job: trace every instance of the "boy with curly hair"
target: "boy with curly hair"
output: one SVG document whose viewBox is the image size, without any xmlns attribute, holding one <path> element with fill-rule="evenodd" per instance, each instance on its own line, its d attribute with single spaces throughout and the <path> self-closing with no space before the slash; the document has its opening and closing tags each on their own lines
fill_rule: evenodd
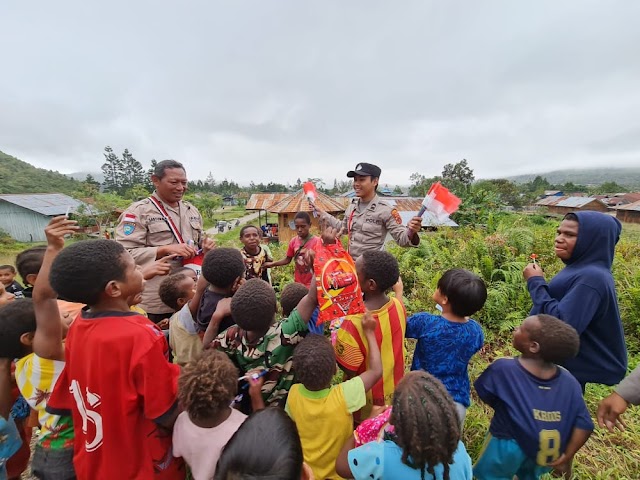
<svg viewBox="0 0 640 480">
<path fill-rule="evenodd" d="M 589 438 L 593 429 L 593 423 L 583 398 L 580 384 L 568 371 L 556 364 L 575 357 L 579 349 L 579 335 L 573 327 L 550 315 L 539 314 L 526 318 L 513 334 L 513 346 L 522 354 L 518 357 L 498 359 L 487 368 L 476 381 L 474 385 L 480 399 L 495 410 L 481 455 L 474 467 L 474 476 L 481 480 L 500 478 L 536 479 L 553 469 L 571 479 L 571 463 L 575 454 Z"/>
<path fill-rule="evenodd" d="M 404 342 L 406 323 L 406 313 L 404 305 L 398 298 L 387 296 L 387 291 L 392 288 L 399 278 L 399 268 L 397 260 L 388 252 L 377 250 L 364 252 L 355 263 L 359 283 L 363 291 L 365 307 L 373 316 L 376 322 L 375 338 L 382 357 L 383 372 L 382 377 L 367 394 L 367 402 L 361 413 L 363 418 L 367 417 L 373 405 L 388 405 L 392 400 L 395 387 L 404 376 L 404 360 L 407 351 Z M 361 374 L 369 368 L 368 360 L 369 342 L 364 333 L 362 322 L 363 315 L 351 315 L 344 319 L 336 335 L 335 352 L 338 363 L 349 379 Z"/>
<path fill-rule="evenodd" d="M 353 432 L 353 412 L 360 410 L 366 404 L 366 393 L 382 376 L 382 366 L 380 352 L 375 339 L 376 322 L 368 311 L 362 321 L 362 326 L 370 347 L 368 353 L 368 369 L 358 376 L 337 385 L 331 386 L 332 379 L 337 370 L 337 366 L 332 344 L 324 335 L 309 334 L 296 348 L 293 357 L 293 369 L 298 383 L 292 386 L 284 409 L 296 423 L 301 439 L 305 462 L 311 467 L 316 478 L 336 478 L 335 463 L 342 446 Z"/>
<path fill-rule="evenodd" d="M 214 350 L 206 350 L 201 357 L 183 368 L 178 381 L 178 398 L 180 406 L 184 411 L 177 417 L 173 432 L 173 456 L 182 457 L 190 467 L 194 480 L 210 480 L 215 474 L 217 461 L 224 446 L 246 418 L 244 414 L 230 407 L 237 393 L 238 379 L 238 370 L 224 353 Z M 249 377 L 250 384 L 249 391 L 256 410 L 264 407 L 260 390 L 262 379 Z"/>
<path fill-rule="evenodd" d="M 162 331 L 147 318 L 129 310 L 128 300 L 141 292 L 144 287 L 143 276 L 131 256 L 119 243 L 107 240 L 91 240 L 74 243 L 60 252 L 53 263 L 50 276 L 51 287 L 61 296 L 69 300 L 88 305 L 71 325 L 66 342 L 65 367 L 49 400 L 47 410 L 52 413 L 71 413 L 74 421 L 75 445 L 74 465 L 78 479 L 95 479 L 133 478 L 139 479 L 184 478 L 184 466 L 171 455 L 171 429 L 177 415 L 177 383 L 179 367 L 168 362 L 168 346 Z"/>
</svg>

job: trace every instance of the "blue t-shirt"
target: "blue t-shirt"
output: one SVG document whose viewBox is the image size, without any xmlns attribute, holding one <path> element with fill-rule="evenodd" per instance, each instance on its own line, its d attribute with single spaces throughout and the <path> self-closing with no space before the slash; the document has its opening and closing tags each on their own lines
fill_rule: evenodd
<svg viewBox="0 0 640 480">
<path fill-rule="evenodd" d="M 470 384 L 467 368 L 471 357 L 483 347 L 484 337 L 481 326 L 472 319 L 464 323 L 451 322 L 439 315 L 434 315 L 427 313 L 419 313 L 407 318 L 406 337 L 418 339 L 412 363 L 411 370 L 423 370 L 429 372 L 441 381 L 455 401 L 467 407 L 470 405 Z"/>
<path fill-rule="evenodd" d="M 556 459 L 564 452 L 574 428 L 593 430 L 593 423 L 583 398 L 579 382 L 566 370 L 559 366 L 555 376 L 547 380 L 540 379 L 525 369 L 517 358 L 503 358 L 497 360 L 488 367 L 473 384 L 480 398 L 495 410 L 489 429 L 494 437 L 502 439 L 514 439 L 529 458 L 535 459 L 539 465 L 545 465 Z"/>
<path fill-rule="evenodd" d="M 421 479 L 421 471 L 410 467 L 402 462 L 402 450 L 394 441 L 387 440 L 382 442 L 371 442 L 349 451 L 348 456 L 349 466 L 355 480 L 390 479 L 404 479 L 408 480 Z M 453 462 L 449 467 L 450 480 L 472 480 L 472 463 L 463 443 L 459 441 L 458 447 L 453 456 Z M 443 476 L 443 467 L 441 463 L 434 467 L 435 476 L 428 473 L 425 468 L 424 480 L 441 480 Z"/>
</svg>

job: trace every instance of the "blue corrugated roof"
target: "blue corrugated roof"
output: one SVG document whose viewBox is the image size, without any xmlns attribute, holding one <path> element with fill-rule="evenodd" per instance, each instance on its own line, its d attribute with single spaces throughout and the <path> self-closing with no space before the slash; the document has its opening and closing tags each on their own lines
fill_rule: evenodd
<svg viewBox="0 0 640 480">
<path fill-rule="evenodd" d="M 62 215 L 68 212 L 74 212 L 84 203 L 63 194 L 49 193 L 44 194 L 10 194 L 0 195 L 0 199 L 19 206 L 26 209 L 48 216 Z"/>
</svg>

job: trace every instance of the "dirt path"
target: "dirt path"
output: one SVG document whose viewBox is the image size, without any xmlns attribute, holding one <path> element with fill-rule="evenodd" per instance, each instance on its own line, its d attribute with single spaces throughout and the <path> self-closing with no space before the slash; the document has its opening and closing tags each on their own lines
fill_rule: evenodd
<svg viewBox="0 0 640 480">
<path fill-rule="evenodd" d="M 239 225 L 242 225 L 250 222 L 253 220 L 258 218 L 258 212 L 254 212 L 239 218 Z M 211 235 L 215 235 L 222 232 L 219 232 L 217 226 L 211 228 L 206 231 L 207 234 Z M 235 228 L 235 225 L 232 224 L 232 227 Z"/>
</svg>

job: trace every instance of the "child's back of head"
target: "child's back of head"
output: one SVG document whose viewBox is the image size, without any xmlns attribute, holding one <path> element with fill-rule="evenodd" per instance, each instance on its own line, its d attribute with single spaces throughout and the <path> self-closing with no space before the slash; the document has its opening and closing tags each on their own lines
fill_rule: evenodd
<svg viewBox="0 0 640 480">
<path fill-rule="evenodd" d="M 379 250 L 365 251 L 356 263 L 356 266 L 361 287 L 365 293 L 372 290 L 373 284 L 370 282 L 375 282 L 375 290 L 381 293 L 385 293 L 398 281 L 399 275 L 399 266 L 395 257 L 386 251 Z"/>
<path fill-rule="evenodd" d="M 25 250 L 19 253 L 16 258 L 16 268 L 25 285 L 34 285 L 37 275 L 41 268 L 46 250 L 46 246 L 37 246 Z"/>
<path fill-rule="evenodd" d="M 230 288 L 239 277 L 243 277 L 245 272 L 245 267 L 243 258 L 239 250 L 231 248 L 217 248 L 207 253 L 203 261 L 202 268 L 202 274 L 207 281 L 212 285 L 219 288 Z"/>
<path fill-rule="evenodd" d="M 280 303 L 282 310 L 283 317 L 288 317 L 298 304 L 307 294 L 309 289 L 300 283 L 290 283 L 283 288 L 280 299 Z"/>
<path fill-rule="evenodd" d="M 441 464 L 444 468 L 444 478 L 448 478 L 449 466 L 453 461 L 453 457 L 460 440 L 460 428 L 454 402 L 442 383 L 431 375 L 423 371 L 412 371 L 406 375 L 396 388 L 393 400 L 393 409 L 389 422 L 395 427 L 396 442 L 403 450 L 402 461 L 413 468 L 422 469 L 434 476 L 434 466 Z"/>
<path fill-rule="evenodd" d="M 483 307 L 487 297 L 487 290 L 484 281 L 477 275 L 465 269 L 452 269 L 445 272 L 438 282 L 437 287 L 440 291 L 442 295 L 446 296 L 452 312 L 461 317 L 467 317 L 477 312 Z"/>
<path fill-rule="evenodd" d="M 277 307 L 276 295 L 272 287 L 266 282 L 258 278 L 254 278 L 247 281 L 239 288 L 232 298 L 231 303 L 231 313 L 235 321 L 239 327 L 245 330 L 264 334 L 273 323 Z"/>
<path fill-rule="evenodd" d="M 304 385 L 306 389 L 313 391 L 318 391 L 329 387 L 337 368 L 334 351 L 330 340 L 322 335 L 314 334 L 308 334 L 295 349 L 293 356 L 293 367 L 297 380 Z"/>
<path fill-rule="evenodd" d="M 303 474 L 303 451 L 296 426 L 292 419 L 280 408 L 267 408 L 253 413 L 244 422 L 226 445 L 219 460 L 214 480 L 234 480 L 246 478 L 257 479 L 301 479 Z"/>
<path fill-rule="evenodd" d="M 173 273 L 165 278 L 161 283 L 158 291 L 161 301 L 173 310 L 176 311 L 180 310 L 194 295 L 195 284 L 193 278 L 185 273 Z"/>
<path fill-rule="evenodd" d="M 0 308 L 0 358 L 9 358 L 11 359 L 20 358 L 31 352 L 31 342 L 36 329 L 36 324 L 34 307 L 31 299 L 19 299 L 11 302 Z"/>
<path fill-rule="evenodd" d="M 530 341 L 537 342 L 539 346 L 538 355 L 544 361 L 558 364 L 576 356 L 578 352 L 580 344 L 579 336 L 576 330 L 571 326 L 558 318 L 545 314 L 539 314 L 527 318 L 523 323 L 529 336 Z M 535 318 L 538 321 L 530 321 Z"/>
<path fill-rule="evenodd" d="M 182 408 L 187 411 L 191 421 L 205 421 L 214 418 L 223 410 L 229 409 L 230 405 L 237 393 L 238 377 L 238 370 L 224 353 L 216 350 L 210 349 L 204 351 L 199 359 L 183 367 L 178 381 L 178 399 Z"/>
<path fill-rule="evenodd" d="M 56 257 L 51 268 L 50 281 L 52 288 L 62 297 L 72 302 L 81 303 L 91 306 L 97 303 L 101 298 L 107 285 L 113 281 L 127 283 L 127 263 L 133 261 L 121 244 L 108 240 L 89 240 L 75 243 L 63 249 Z M 142 286 L 142 282 L 138 292 L 128 292 L 131 296 L 140 292 Z"/>
</svg>

